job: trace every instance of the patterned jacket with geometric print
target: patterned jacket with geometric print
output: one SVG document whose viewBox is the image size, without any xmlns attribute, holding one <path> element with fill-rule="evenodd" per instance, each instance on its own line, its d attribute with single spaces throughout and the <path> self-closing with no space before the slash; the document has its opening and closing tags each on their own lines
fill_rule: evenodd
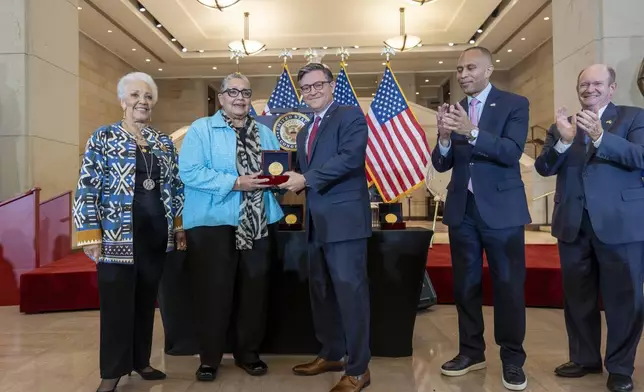
<svg viewBox="0 0 644 392">
<path fill-rule="evenodd" d="M 98 262 L 128 264 L 133 264 L 133 241 L 132 208 L 134 195 L 136 164 L 136 142 L 129 133 L 122 128 L 120 122 L 99 128 L 88 139 L 81 165 L 79 178 L 74 198 L 73 215 L 75 225 L 77 229 L 77 245 L 82 247 L 101 243 L 101 252 Z M 151 128 L 142 128 L 142 135 L 148 143 L 160 169 L 161 176 L 160 183 L 161 197 L 165 210 L 168 231 L 167 252 L 171 251 L 175 248 L 174 232 L 183 230 L 182 219 L 184 196 L 183 184 L 179 177 L 177 152 L 171 138 Z"/>
</svg>

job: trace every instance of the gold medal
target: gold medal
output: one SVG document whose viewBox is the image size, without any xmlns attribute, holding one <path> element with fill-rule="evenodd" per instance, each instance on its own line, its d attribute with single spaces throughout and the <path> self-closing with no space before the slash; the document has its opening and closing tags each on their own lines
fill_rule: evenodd
<svg viewBox="0 0 644 392">
<path fill-rule="evenodd" d="M 295 224 L 297 221 L 298 220 L 296 215 L 292 214 L 290 214 L 285 217 L 285 222 L 288 224 Z"/>
<path fill-rule="evenodd" d="M 270 164 L 268 169 L 270 174 L 273 175 L 279 175 L 283 173 L 283 169 L 284 169 L 282 164 L 278 162 L 274 162 Z"/>
<path fill-rule="evenodd" d="M 390 213 L 385 216 L 385 221 L 388 223 L 396 223 L 397 221 L 398 220 L 396 215 L 392 213 Z"/>
</svg>

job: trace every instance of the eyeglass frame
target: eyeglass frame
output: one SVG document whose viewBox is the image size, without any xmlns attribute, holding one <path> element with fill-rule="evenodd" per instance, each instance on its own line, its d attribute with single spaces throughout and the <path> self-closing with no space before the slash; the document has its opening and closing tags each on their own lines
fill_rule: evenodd
<svg viewBox="0 0 644 392">
<path fill-rule="evenodd" d="M 234 88 L 229 88 L 221 92 L 221 94 L 226 94 L 230 97 L 233 98 L 237 98 L 241 92 L 243 98 L 244 98 L 248 99 L 252 97 L 252 89 L 245 89 L 241 90 Z M 248 92 L 248 96 L 244 96 L 244 92 Z M 231 92 L 235 92 L 235 95 L 232 95 Z"/>
<path fill-rule="evenodd" d="M 310 92 L 314 90 L 317 91 L 321 91 L 323 88 L 325 84 L 329 84 L 333 83 L 333 80 L 330 81 L 326 80 L 324 81 L 318 81 L 314 83 L 313 84 L 300 86 L 299 91 L 303 94 L 307 94 L 312 93 Z M 320 87 L 315 87 L 318 83 Z M 305 87 L 307 90 L 309 91 L 305 91 Z"/>
</svg>

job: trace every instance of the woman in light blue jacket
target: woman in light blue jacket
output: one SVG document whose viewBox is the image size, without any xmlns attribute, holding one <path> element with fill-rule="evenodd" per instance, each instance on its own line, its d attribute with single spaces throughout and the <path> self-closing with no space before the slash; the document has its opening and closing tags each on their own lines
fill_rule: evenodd
<svg viewBox="0 0 644 392">
<path fill-rule="evenodd" d="M 223 108 L 213 116 L 195 121 L 184 137 L 179 158 L 180 176 L 184 184 L 185 199 L 183 221 L 189 251 L 187 257 L 193 291 L 197 334 L 200 344 L 201 364 L 195 375 L 199 381 L 214 381 L 222 358 L 229 324 L 233 325 L 235 364 L 251 375 L 261 375 L 267 373 L 267 366 L 259 357 L 258 351 L 264 337 L 268 302 L 268 283 L 275 238 L 276 224 L 284 215 L 269 186 L 257 177 L 261 170 L 261 151 L 266 150 L 279 150 L 278 140 L 268 127 L 256 122 L 249 114 L 252 92 L 248 79 L 237 72 L 228 76 L 223 80 L 218 98 Z"/>
</svg>

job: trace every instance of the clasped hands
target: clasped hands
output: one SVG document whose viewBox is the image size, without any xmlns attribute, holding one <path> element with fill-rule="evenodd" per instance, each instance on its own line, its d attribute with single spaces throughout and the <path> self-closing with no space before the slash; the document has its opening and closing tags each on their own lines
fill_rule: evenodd
<svg viewBox="0 0 644 392">
<path fill-rule="evenodd" d="M 476 128 L 469 119 L 468 114 L 460 104 L 450 105 L 444 103 L 438 107 L 438 113 L 436 116 L 439 135 L 439 139 L 444 146 L 448 146 L 452 131 L 453 132 L 466 136 L 473 130 Z"/>
<path fill-rule="evenodd" d="M 257 178 L 263 173 L 260 172 L 249 175 L 239 176 L 232 190 L 246 191 L 250 191 L 272 187 L 273 186 L 265 183 L 269 181 L 267 178 Z M 292 171 L 288 171 L 283 174 L 289 177 L 287 181 L 277 186 L 280 189 L 286 189 L 293 192 L 298 192 L 305 188 L 306 182 L 303 175 Z"/>
<path fill-rule="evenodd" d="M 577 128 L 581 128 L 589 137 L 594 142 L 598 140 L 603 133 L 603 129 L 600 118 L 597 111 L 585 109 L 572 116 L 572 121 L 568 120 L 567 108 L 561 106 L 556 113 L 556 123 L 561 139 L 564 144 L 571 144 L 576 136 Z"/>
</svg>

